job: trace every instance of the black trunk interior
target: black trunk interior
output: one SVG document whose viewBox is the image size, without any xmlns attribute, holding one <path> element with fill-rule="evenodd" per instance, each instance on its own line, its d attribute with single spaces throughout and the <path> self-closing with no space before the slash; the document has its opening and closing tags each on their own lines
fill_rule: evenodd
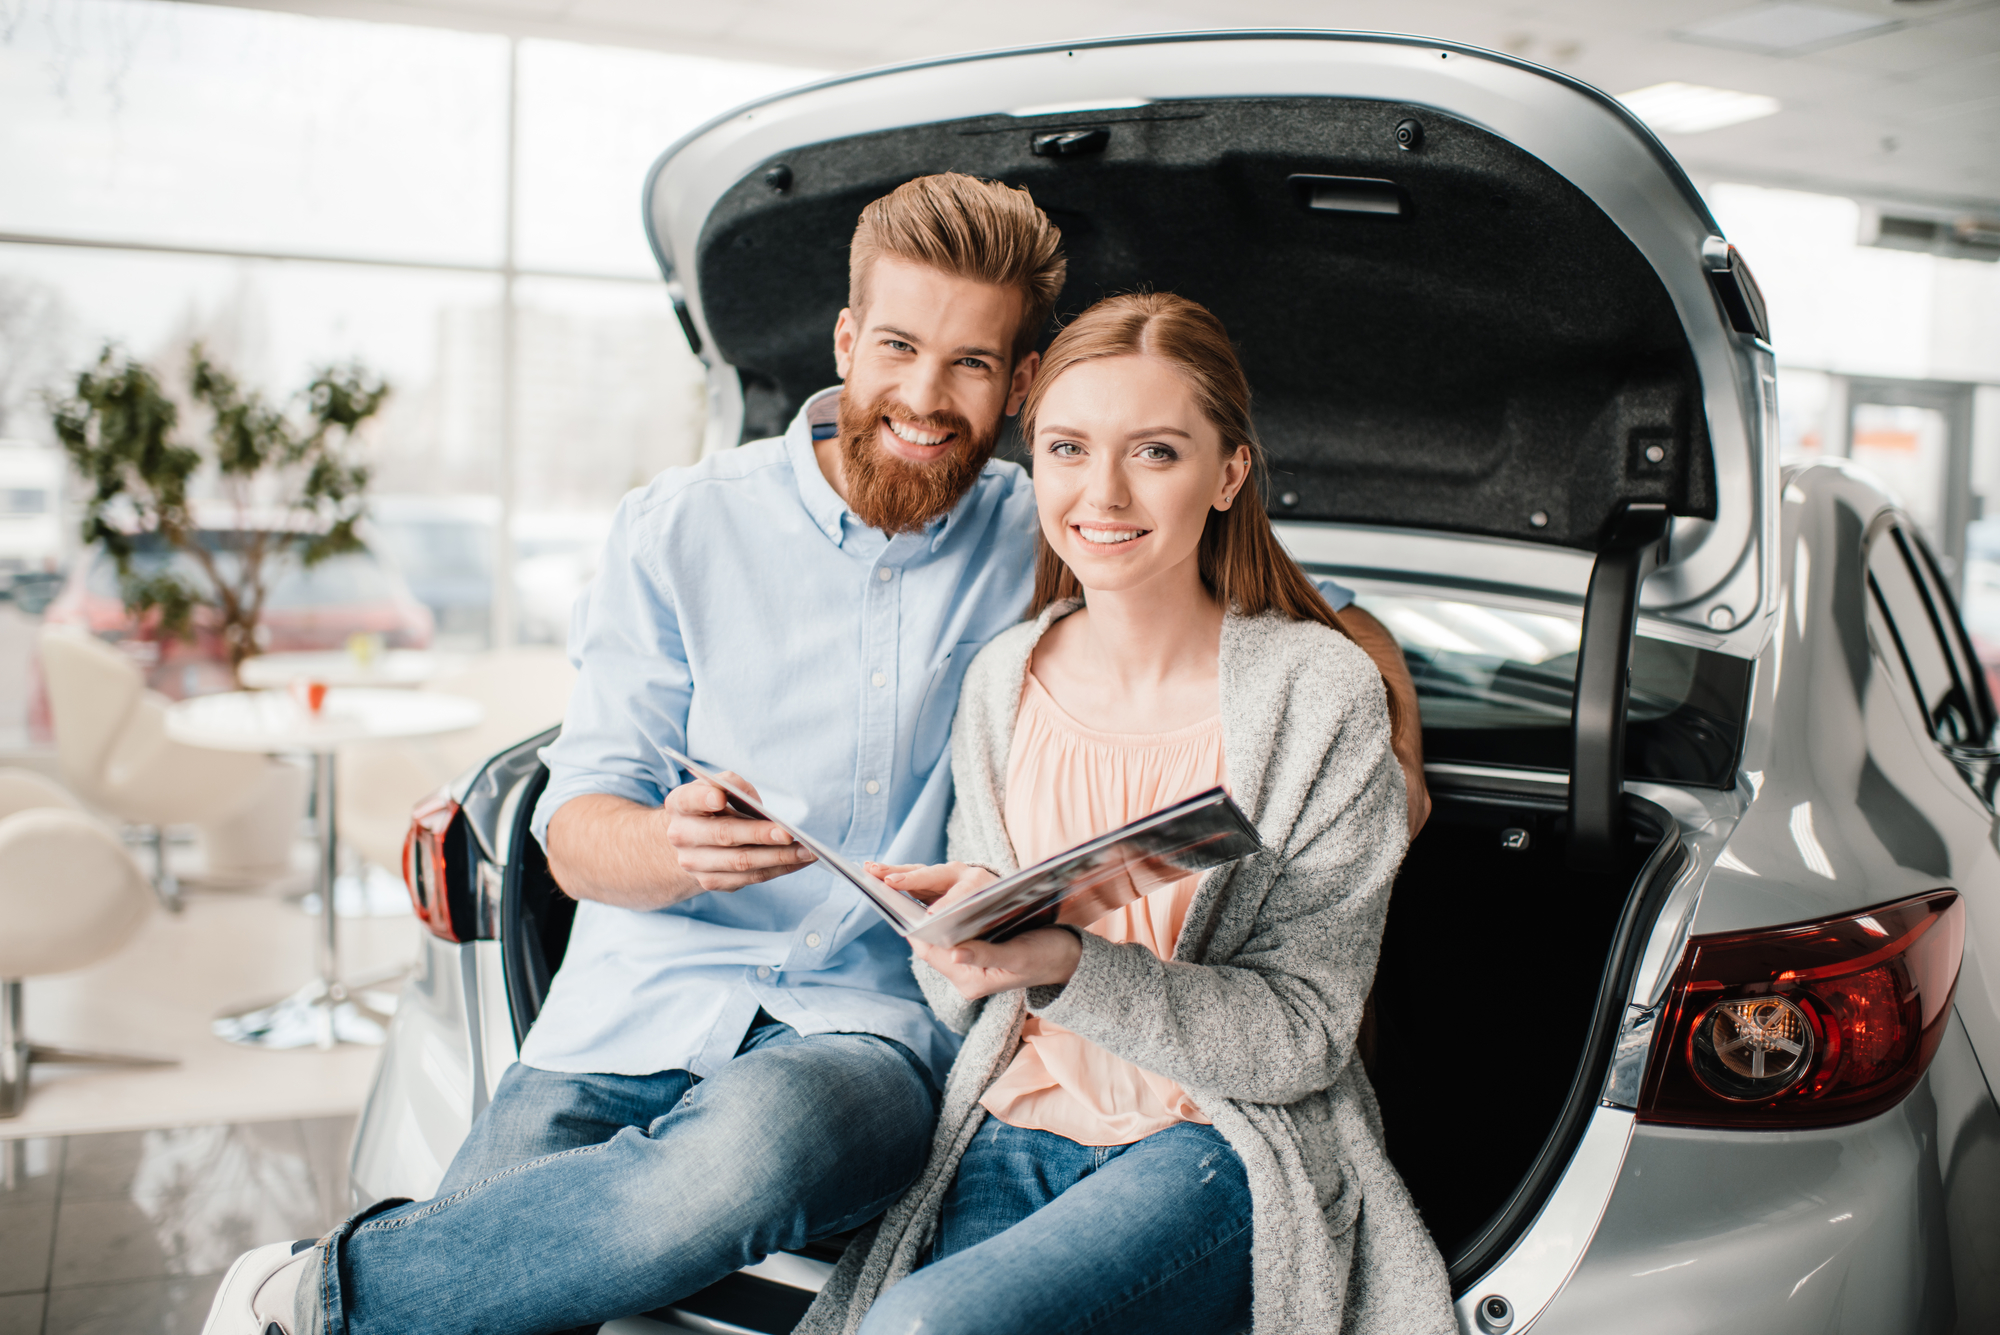
<svg viewBox="0 0 2000 1335">
<path fill-rule="evenodd" d="M 1570 1102 L 1573 1082 L 1601 1080 L 1602 1070 L 1581 1071 L 1615 942 L 1644 861 L 1659 842 L 1659 830 L 1636 833 L 1619 868 L 1604 872 L 1579 872 L 1565 863 L 1565 812 L 1559 801 L 1433 791 L 1434 811 L 1405 860 L 1396 882 L 1374 990 L 1375 1050 L 1370 1072 L 1382 1109 L 1390 1153 L 1447 1261 L 1456 1260 L 1517 1193 Z"/>
<path fill-rule="evenodd" d="M 715 354 L 740 375 L 745 440 L 780 433 L 805 396 L 835 382 L 831 331 L 848 295 L 847 249 L 861 208 L 913 177 L 946 169 L 1026 187 L 1062 231 L 1070 268 L 1057 316 L 1074 315 L 1104 295 L 1144 288 L 1177 292 L 1208 305 L 1230 330 L 1255 393 L 1255 417 L 1272 461 L 1274 515 L 1461 530 L 1595 550 L 1606 523 L 1629 502 L 1661 502 L 1675 515 L 1715 516 L 1714 468 L 1688 336 L 1652 263 L 1595 203 L 1550 166 L 1486 129 L 1433 108 L 1383 101 L 1303 97 L 1176 100 L 1133 109 L 1044 117 L 983 116 L 802 145 L 756 167 L 715 201 L 692 253 L 662 257 L 693 285 Z M 1081 133 L 1084 152 L 1049 154 L 1047 139 Z M 1398 135 L 1410 123 L 1422 127 L 1416 144 Z"/>
</svg>

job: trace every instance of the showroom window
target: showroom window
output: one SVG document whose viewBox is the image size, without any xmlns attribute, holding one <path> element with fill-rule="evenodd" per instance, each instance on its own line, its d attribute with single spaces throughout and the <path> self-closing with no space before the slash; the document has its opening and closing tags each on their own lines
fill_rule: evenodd
<svg viewBox="0 0 2000 1335">
<path fill-rule="evenodd" d="M 61 388 L 109 339 L 173 377 L 198 339 L 253 384 L 280 394 L 297 388 L 317 365 L 358 358 L 390 379 L 396 392 L 372 439 L 384 555 L 451 547 L 461 580 L 433 580 L 441 648 L 560 638 L 619 496 L 663 469 L 698 457 L 703 427 L 702 373 L 679 329 L 639 227 L 639 195 L 647 165 L 673 140 L 733 104 L 816 77 L 808 70 L 710 58 L 149 0 L 72 0 L 18 8 L 0 28 L 0 139 L 10 176 L 0 195 L 0 343 L 0 438 L 51 443 L 42 393 Z"/>
</svg>

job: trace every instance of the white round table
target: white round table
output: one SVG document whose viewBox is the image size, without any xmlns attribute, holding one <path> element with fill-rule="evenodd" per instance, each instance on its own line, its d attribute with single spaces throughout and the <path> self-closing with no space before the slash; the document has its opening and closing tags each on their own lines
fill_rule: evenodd
<svg viewBox="0 0 2000 1335">
<path fill-rule="evenodd" d="M 345 650 L 267 653 L 245 660 L 237 673 L 243 686 L 252 689 L 284 688 L 295 680 L 317 681 L 332 687 L 416 687 L 464 666 L 463 657 L 426 650 L 395 649 L 382 651 L 365 661 Z"/>
<path fill-rule="evenodd" d="M 437 692 L 336 687 L 328 691 L 317 716 L 284 690 L 234 692 L 198 697 L 176 703 L 167 712 L 166 731 L 173 740 L 214 750 L 313 754 L 319 855 L 315 878 L 321 905 L 317 976 L 293 994 L 272 1004 L 215 1020 L 216 1035 L 236 1043 L 267 1048 L 332 1047 L 338 1043 L 379 1044 L 386 1038 L 387 1016 L 369 1005 L 341 978 L 334 896 L 338 841 L 335 813 L 337 747 L 357 741 L 434 735 L 474 728 L 483 718 L 482 706 L 471 699 Z"/>
</svg>

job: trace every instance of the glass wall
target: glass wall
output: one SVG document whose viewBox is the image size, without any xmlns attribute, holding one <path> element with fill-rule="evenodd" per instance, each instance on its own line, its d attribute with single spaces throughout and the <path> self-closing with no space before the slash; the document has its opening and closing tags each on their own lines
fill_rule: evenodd
<svg viewBox="0 0 2000 1335">
<path fill-rule="evenodd" d="M 817 76 L 812 70 L 153 0 L 67 0 L 14 8 L 0 30 L 0 406 L 0 439 L 51 447 L 46 405 L 109 340 L 175 378 L 197 340 L 267 393 L 291 393 L 320 365 L 358 359 L 388 377 L 396 392 L 368 441 L 378 483 L 376 547 L 432 606 L 442 644 L 470 648 L 490 641 L 497 604 L 515 639 L 559 641 L 618 497 L 666 467 L 693 460 L 702 436 L 701 372 L 673 315 L 640 231 L 639 195 L 647 167 L 676 138 L 737 103 Z M 18 726 L 15 679 L 27 631 L 0 629 L 0 738 Z M 515 564 L 504 582 L 492 577 L 500 553 Z M 502 356 L 511 317 L 514 363 Z"/>
<path fill-rule="evenodd" d="M 1897 496 L 1943 564 L 1989 674 L 2000 692 L 2000 516 L 2000 480 L 2000 265 L 1864 245 L 1864 206 L 1844 198 L 1723 183 L 1707 190 L 1711 205 L 1731 240 L 1744 252 L 1768 301 L 1778 357 L 1780 450 L 1783 458 L 1847 457 L 1869 470 Z"/>
</svg>

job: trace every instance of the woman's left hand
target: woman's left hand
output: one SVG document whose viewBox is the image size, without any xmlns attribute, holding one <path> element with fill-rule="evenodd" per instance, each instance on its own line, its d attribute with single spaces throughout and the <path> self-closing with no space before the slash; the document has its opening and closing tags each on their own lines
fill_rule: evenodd
<svg viewBox="0 0 2000 1335">
<path fill-rule="evenodd" d="M 1081 957 L 1081 944 L 1074 932 L 1061 928 L 1045 928 L 1028 932 L 998 945 L 975 940 L 951 947 L 940 947 L 914 940 L 910 942 L 913 953 L 939 971 L 967 1000 L 976 1000 L 1002 992 L 1036 986 L 1052 986 L 1068 983 Z"/>
</svg>

